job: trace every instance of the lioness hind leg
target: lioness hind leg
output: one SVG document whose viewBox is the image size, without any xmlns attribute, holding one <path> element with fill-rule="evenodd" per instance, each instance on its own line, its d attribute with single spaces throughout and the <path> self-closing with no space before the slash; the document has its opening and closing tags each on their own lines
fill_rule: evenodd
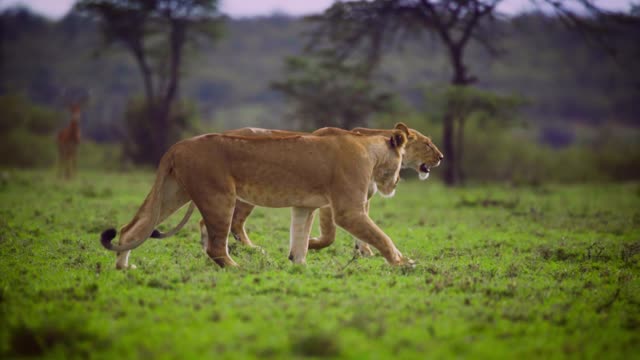
<svg viewBox="0 0 640 360">
<path fill-rule="evenodd" d="M 123 227 L 120 232 L 120 237 L 119 244 L 123 245 L 148 238 L 155 228 L 168 217 L 187 203 L 190 199 L 188 195 L 180 185 L 171 177 L 166 177 L 163 182 L 155 199 L 153 192 L 149 194 L 131 222 Z M 134 268 L 136 267 L 128 264 L 128 260 L 131 250 L 117 253 L 116 266 L 117 269 Z"/>
<path fill-rule="evenodd" d="M 251 242 L 246 234 L 244 227 L 244 222 L 255 207 L 253 205 L 236 200 L 235 208 L 233 214 L 231 226 L 231 232 L 235 239 L 244 244 L 251 247 L 255 247 L 255 245 Z M 201 243 L 204 247 L 208 238 L 208 232 L 203 218 L 199 224 L 201 239 Z"/>
<path fill-rule="evenodd" d="M 206 241 L 204 241 L 204 249 L 207 255 L 221 267 L 230 266 L 237 266 L 237 263 L 229 256 L 228 249 L 228 238 L 235 202 L 233 197 L 225 195 L 210 196 L 208 195 L 195 202 L 202 215 L 206 230 L 201 232 L 202 236 L 206 236 Z"/>
<path fill-rule="evenodd" d="M 326 247 L 330 245 L 335 241 L 336 233 L 336 225 L 334 221 L 333 210 L 330 206 L 321 207 L 319 211 L 320 225 L 320 236 L 316 238 L 309 238 L 309 249 L 319 250 Z"/>
<path fill-rule="evenodd" d="M 236 199 L 231 226 L 231 231 L 235 239 L 243 244 L 251 247 L 255 246 L 251 241 L 246 233 L 244 226 L 247 219 L 255 207 L 254 205 L 243 202 Z"/>
</svg>

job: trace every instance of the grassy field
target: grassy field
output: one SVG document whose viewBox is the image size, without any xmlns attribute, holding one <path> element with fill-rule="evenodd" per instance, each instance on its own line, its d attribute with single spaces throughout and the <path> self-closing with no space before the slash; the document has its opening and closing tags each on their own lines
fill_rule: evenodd
<svg viewBox="0 0 640 360">
<path fill-rule="evenodd" d="M 288 262 L 289 209 L 257 209 L 248 222 L 249 237 L 265 251 L 242 247 L 230 238 L 230 252 L 241 268 L 220 270 L 200 249 L 196 215 L 174 239 L 151 239 L 132 253 L 130 261 L 138 266 L 137 270 L 115 271 L 115 255 L 101 248 L 98 238 L 101 230 L 128 222 L 146 195 L 154 175 L 149 174 L 82 173 L 80 178 L 67 184 L 54 178 L 52 172 L 6 171 L 0 179 L 0 357 L 13 358 L 33 355 L 55 358 L 231 358 L 248 357 L 281 358 L 321 357 L 360 358 L 569 358 L 627 359 L 640 354 L 640 184 L 549 186 L 520 188 L 496 185 L 448 189 L 436 182 L 402 181 L 394 199 L 373 199 L 372 218 L 390 235 L 400 250 L 418 263 L 415 268 L 392 268 L 380 257 L 356 258 L 350 236 L 341 230 L 333 247 L 309 254 L 305 268 Z M 163 228 L 176 224 L 181 216 L 173 216 Z"/>
</svg>

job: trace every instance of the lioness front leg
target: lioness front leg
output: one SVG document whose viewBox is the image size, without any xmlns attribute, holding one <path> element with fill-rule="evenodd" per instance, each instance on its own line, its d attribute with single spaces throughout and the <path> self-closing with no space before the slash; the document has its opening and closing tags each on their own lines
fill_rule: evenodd
<svg viewBox="0 0 640 360">
<path fill-rule="evenodd" d="M 374 255 L 373 251 L 371 249 L 367 243 L 356 238 L 355 241 L 355 247 L 358 252 L 363 256 L 366 257 L 370 257 Z M 368 217 L 368 213 L 369 215 L 370 200 L 365 201 L 365 212 Z M 368 196 L 370 197 L 374 194 L 372 194 Z"/>
<path fill-rule="evenodd" d="M 309 236 L 314 213 L 315 209 L 311 208 L 307 208 L 293 207 L 291 210 L 290 245 L 289 259 L 294 263 L 299 263 L 304 264 L 305 262 L 307 252 L 309 245 Z"/>
<path fill-rule="evenodd" d="M 309 240 L 309 249 L 319 250 L 329 246 L 335 241 L 336 235 L 336 225 L 334 220 L 333 211 L 330 206 L 320 208 L 320 236 L 311 238 Z M 355 238 L 355 247 L 361 255 L 366 257 L 373 256 L 373 252 L 367 243 L 366 243 Z M 368 215 L 369 202 L 367 201 L 365 209 Z"/>
<path fill-rule="evenodd" d="M 374 246 L 384 256 L 388 263 L 395 265 L 401 265 L 414 263 L 409 259 L 404 257 L 395 246 L 390 238 L 361 210 L 352 210 L 342 211 L 338 210 L 335 214 L 336 224 L 343 228 L 360 240 L 364 241 Z"/>
</svg>

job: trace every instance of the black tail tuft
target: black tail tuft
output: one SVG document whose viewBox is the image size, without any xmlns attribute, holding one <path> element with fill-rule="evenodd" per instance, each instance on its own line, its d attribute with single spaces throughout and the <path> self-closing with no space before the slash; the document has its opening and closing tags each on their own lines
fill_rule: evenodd
<svg viewBox="0 0 640 360">
<path fill-rule="evenodd" d="M 155 228 L 150 236 L 152 238 L 163 238 L 162 233 L 156 229 Z"/>
<path fill-rule="evenodd" d="M 113 228 L 112 228 L 105 230 L 101 235 L 101 245 L 107 249 L 111 249 L 112 247 L 111 241 L 116 237 L 117 233 L 117 231 Z"/>
</svg>

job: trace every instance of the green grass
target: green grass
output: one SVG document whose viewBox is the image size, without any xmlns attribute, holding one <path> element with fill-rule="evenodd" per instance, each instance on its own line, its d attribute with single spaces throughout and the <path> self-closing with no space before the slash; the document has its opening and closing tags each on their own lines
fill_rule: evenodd
<svg viewBox="0 0 640 360">
<path fill-rule="evenodd" d="M 200 248 L 196 215 L 176 237 L 162 240 L 150 239 L 131 254 L 130 262 L 139 266 L 137 270 L 115 271 L 115 255 L 101 248 L 98 238 L 103 229 L 128 222 L 148 192 L 153 174 L 82 173 L 79 179 L 69 183 L 56 180 L 50 171 L 9 171 L 0 174 L 0 357 L 11 358 L 33 355 L 56 358 L 234 358 L 243 357 L 286 358 L 317 357 L 421 359 L 451 357 L 497 358 L 629 358 L 640 351 L 640 185 L 636 183 L 513 188 L 501 185 L 448 189 L 436 182 L 404 181 L 394 199 L 373 199 L 371 215 L 405 254 L 418 262 L 415 268 L 391 268 L 380 256 L 354 259 L 352 239 L 341 230 L 334 246 L 308 255 L 306 267 L 293 266 L 288 260 L 289 209 L 257 209 L 248 222 L 249 235 L 265 252 L 240 246 L 230 237 L 230 252 L 241 268 L 220 270 Z M 163 226 L 164 230 L 178 222 L 183 210 Z"/>
</svg>

